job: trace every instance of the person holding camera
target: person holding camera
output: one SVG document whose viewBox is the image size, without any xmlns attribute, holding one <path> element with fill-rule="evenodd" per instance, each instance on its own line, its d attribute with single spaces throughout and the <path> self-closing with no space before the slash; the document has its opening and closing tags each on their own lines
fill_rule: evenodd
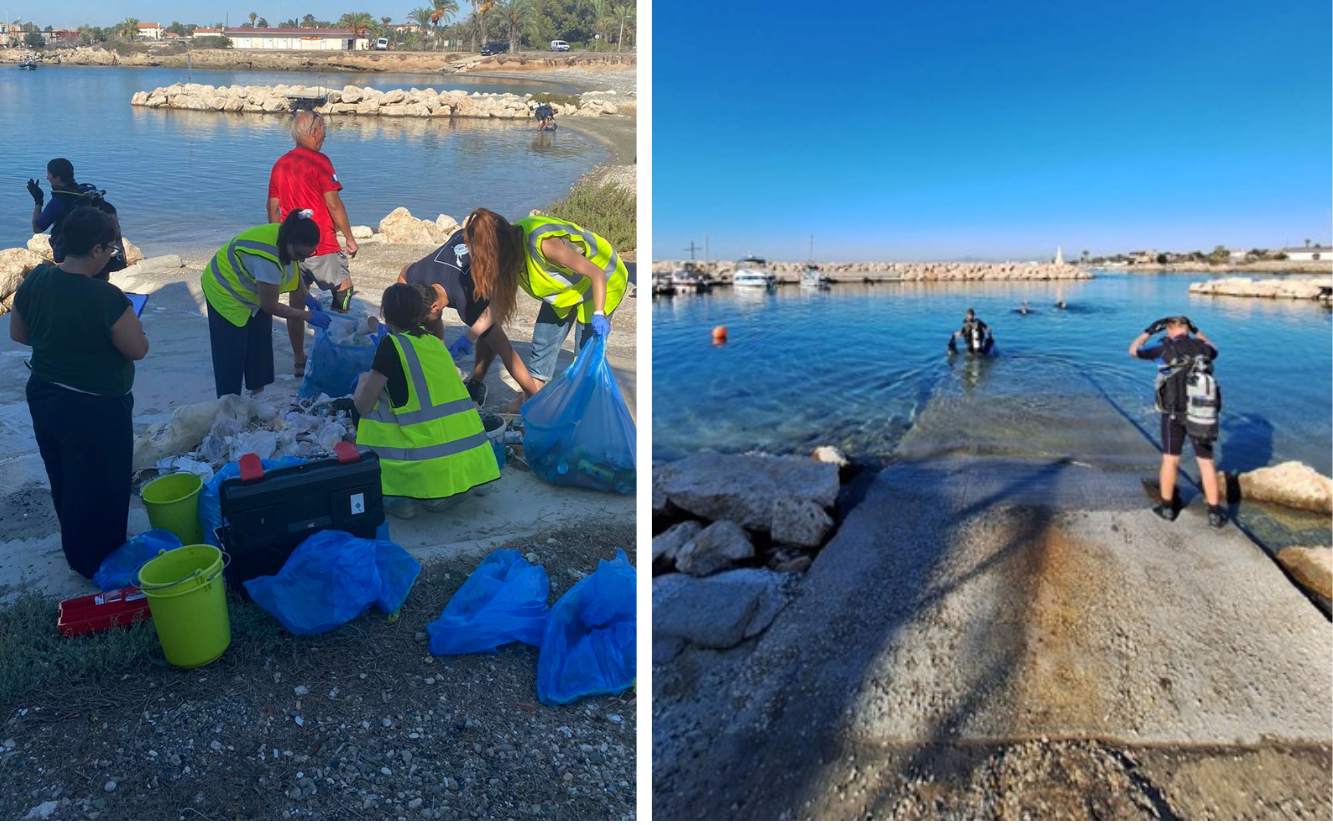
<svg viewBox="0 0 1333 825">
<path fill-rule="evenodd" d="M 1218 357 L 1218 349 L 1185 315 L 1160 319 L 1149 326 L 1129 345 L 1129 356 L 1143 360 L 1158 361 L 1162 364 L 1159 374 L 1156 405 L 1161 417 L 1162 462 L 1159 475 L 1161 502 L 1151 509 L 1157 516 L 1173 522 L 1179 513 L 1175 503 L 1175 489 L 1184 442 L 1187 435 L 1193 446 L 1208 507 L 1208 524 L 1215 528 L 1223 528 L 1227 519 L 1221 505 L 1216 469 L 1213 459 L 1213 449 L 1216 436 L 1216 413 L 1221 403 L 1213 385 L 1215 401 L 1211 426 L 1200 426 L 1197 416 L 1192 414 L 1189 386 L 1193 373 L 1206 370 L 1211 384 L 1211 362 Z M 1150 344 L 1148 339 L 1164 331 L 1165 336 Z"/>
<path fill-rule="evenodd" d="M 98 278 L 115 251 L 116 229 L 111 217 L 96 208 L 81 207 L 62 215 L 65 254 L 60 265 L 43 264 L 32 271 L 16 291 L 9 332 L 15 342 L 32 347 L 31 375 L 25 388 L 36 440 L 50 483 L 54 506 L 61 528 L 62 549 L 71 568 L 86 578 L 92 578 L 106 557 L 126 541 L 131 484 L 134 362 L 145 358 L 150 345 L 131 303 L 118 287 Z"/>
</svg>

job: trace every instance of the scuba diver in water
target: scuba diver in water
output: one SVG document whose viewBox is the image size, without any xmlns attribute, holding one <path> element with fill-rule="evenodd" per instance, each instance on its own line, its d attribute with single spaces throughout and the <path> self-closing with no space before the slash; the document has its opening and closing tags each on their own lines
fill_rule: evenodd
<svg viewBox="0 0 1333 825">
<path fill-rule="evenodd" d="M 994 344 L 994 340 L 989 326 L 976 317 L 974 309 L 968 307 L 962 328 L 952 334 L 948 346 L 950 352 L 957 352 L 956 340 L 961 337 L 965 342 L 968 352 L 972 354 L 989 354 Z"/>
</svg>

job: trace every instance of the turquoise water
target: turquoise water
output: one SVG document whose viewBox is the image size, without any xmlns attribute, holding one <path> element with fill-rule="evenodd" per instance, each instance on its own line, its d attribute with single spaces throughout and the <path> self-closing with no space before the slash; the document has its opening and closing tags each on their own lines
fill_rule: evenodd
<svg viewBox="0 0 1333 825">
<path fill-rule="evenodd" d="M 23 186 L 29 177 L 44 182 L 46 161 L 59 155 L 73 160 L 78 178 L 106 189 L 120 213 L 124 234 L 149 254 L 211 248 L 245 228 L 263 222 L 268 174 L 274 160 L 291 147 L 286 116 L 146 109 L 129 105 L 134 92 L 185 81 L 184 70 L 50 66 L 31 73 L 0 65 L 0 142 L 4 162 L 0 175 L 0 248 L 20 246 L 28 240 L 32 203 Z M 421 120 L 346 117 L 332 119 L 325 148 L 339 174 L 351 224 L 374 225 L 397 206 L 405 206 L 418 218 L 445 213 L 459 219 L 479 205 L 516 218 L 563 195 L 584 172 L 607 157 L 605 149 L 571 130 L 536 133 L 531 124 L 462 118 Z M 409 87 L 502 92 L 573 91 L 560 84 L 433 75 L 370 75 L 205 71 L 195 70 L 192 82 L 216 85 L 324 84 L 334 89 L 349 84 L 385 89 Z"/>
<path fill-rule="evenodd" d="M 1221 350 L 1216 367 L 1225 407 L 1217 458 L 1220 469 L 1247 469 L 1294 458 L 1329 475 L 1333 461 L 1333 315 L 1315 302 L 1190 297 L 1187 286 L 1207 275 L 1142 276 L 1100 273 L 1095 280 L 1067 283 L 847 285 L 822 294 L 785 286 L 773 295 L 723 289 L 712 295 L 656 299 L 653 309 L 653 458 L 672 458 L 705 446 L 725 452 L 760 450 L 800 454 L 828 443 L 860 456 L 887 458 L 925 405 L 958 399 L 989 401 L 1010 417 L 1075 394 L 1107 398 L 1155 440 L 1160 420 L 1152 408 L 1153 366 L 1128 357 L 1128 345 L 1150 321 L 1168 314 L 1187 313 Z M 994 328 L 999 356 L 993 359 L 947 358 L 946 343 L 969 305 Z M 713 348 L 709 334 L 717 324 L 729 327 L 729 344 Z M 1024 299 L 1037 311 L 1024 317 L 1014 311 Z M 1064 297 L 1070 309 L 1054 310 L 1057 297 Z"/>
</svg>

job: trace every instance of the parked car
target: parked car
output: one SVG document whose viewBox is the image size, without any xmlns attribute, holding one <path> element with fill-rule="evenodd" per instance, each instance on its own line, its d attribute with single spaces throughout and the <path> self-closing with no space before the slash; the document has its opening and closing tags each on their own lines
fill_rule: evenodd
<svg viewBox="0 0 1333 825">
<path fill-rule="evenodd" d="M 556 52 L 566 52 L 570 51 L 570 46 L 566 41 L 560 40 L 554 40 L 550 42 L 550 50 Z"/>
<path fill-rule="evenodd" d="M 389 50 L 389 42 L 387 38 L 380 37 L 382 38 L 378 38 L 375 44 L 375 50 Z"/>
<path fill-rule="evenodd" d="M 491 43 L 484 46 L 481 50 L 480 55 L 486 56 L 510 52 L 508 42 L 501 43 Z"/>
</svg>

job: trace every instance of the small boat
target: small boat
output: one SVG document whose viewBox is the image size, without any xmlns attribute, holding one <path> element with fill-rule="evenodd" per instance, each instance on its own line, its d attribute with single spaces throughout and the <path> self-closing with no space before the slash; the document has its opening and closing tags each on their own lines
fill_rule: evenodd
<svg viewBox="0 0 1333 825">
<path fill-rule="evenodd" d="M 652 284 L 652 294 L 655 296 L 667 296 L 674 295 L 676 290 L 672 283 L 672 276 L 663 274 L 654 274 Z"/>
<path fill-rule="evenodd" d="M 675 292 L 682 293 L 706 294 L 712 291 L 713 283 L 708 277 L 691 263 L 686 263 L 683 267 L 672 272 L 670 276 L 670 283 Z"/>
<path fill-rule="evenodd" d="M 750 256 L 739 262 L 738 267 L 732 278 L 732 287 L 743 288 L 762 288 L 770 290 L 776 290 L 777 284 L 777 277 L 767 269 L 767 262 L 763 259 Z"/>
<path fill-rule="evenodd" d="M 816 289 L 822 291 L 831 289 L 832 279 L 821 271 L 818 265 L 809 262 L 802 273 L 800 284 L 802 288 Z"/>
<path fill-rule="evenodd" d="M 32 71 L 38 68 L 37 63 L 30 59 L 20 63 L 18 67 L 21 70 L 25 70 Z"/>
</svg>

